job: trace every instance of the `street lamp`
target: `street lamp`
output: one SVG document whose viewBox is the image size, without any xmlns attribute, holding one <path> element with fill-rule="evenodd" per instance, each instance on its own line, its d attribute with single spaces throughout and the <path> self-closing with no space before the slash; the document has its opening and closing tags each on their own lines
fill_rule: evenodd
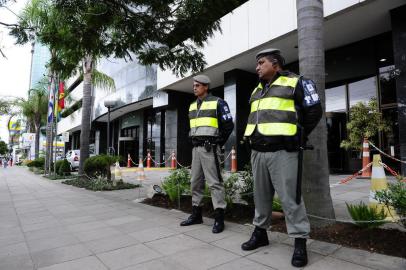
<svg viewBox="0 0 406 270">
<path fill-rule="evenodd" d="M 105 100 L 104 102 L 104 106 L 107 107 L 108 111 L 108 115 L 107 130 L 107 153 L 109 156 L 110 152 L 110 112 L 111 108 L 115 107 L 117 102 L 115 101 L 117 100 Z"/>
</svg>

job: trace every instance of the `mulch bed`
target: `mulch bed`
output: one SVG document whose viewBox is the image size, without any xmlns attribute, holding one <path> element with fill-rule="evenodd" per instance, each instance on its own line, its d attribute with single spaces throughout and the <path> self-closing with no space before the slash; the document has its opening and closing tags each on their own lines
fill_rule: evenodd
<svg viewBox="0 0 406 270">
<path fill-rule="evenodd" d="M 321 241 L 337 244 L 348 247 L 355 248 L 388 255 L 406 258 L 406 250 L 405 246 L 406 240 L 406 233 L 395 229 L 383 229 L 379 228 L 369 229 L 360 228 L 352 224 L 337 223 L 330 226 L 322 228 L 314 228 L 311 232 L 311 238 Z M 253 218 L 254 212 L 253 207 L 242 204 L 234 204 L 232 208 L 228 207 L 224 218 L 229 221 L 242 224 L 251 223 Z M 171 202 L 165 195 L 155 195 L 152 199 L 146 198 L 143 203 L 154 206 L 170 209 L 178 209 L 178 202 Z M 191 212 L 191 196 L 182 196 L 180 202 L 180 210 L 189 213 Z M 273 219 L 271 231 L 286 232 L 286 228 L 284 219 Z M 207 200 L 203 207 L 203 215 L 207 217 L 213 217 L 213 211 L 211 201 Z"/>
</svg>

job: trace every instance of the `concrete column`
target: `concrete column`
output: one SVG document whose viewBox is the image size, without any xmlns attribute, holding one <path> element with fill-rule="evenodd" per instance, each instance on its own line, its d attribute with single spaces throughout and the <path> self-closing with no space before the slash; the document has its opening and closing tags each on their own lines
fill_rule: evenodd
<svg viewBox="0 0 406 270">
<path fill-rule="evenodd" d="M 161 127 L 166 129 L 165 130 L 165 158 L 167 159 L 171 156 L 173 151 L 175 151 L 176 155 L 178 144 L 177 137 L 178 131 L 177 133 L 178 119 L 178 114 L 176 109 L 169 109 L 165 110 L 165 127 Z M 171 163 L 167 161 L 165 165 L 170 167 Z"/>
<path fill-rule="evenodd" d="M 396 78 L 396 88 L 398 108 L 398 121 L 399 133 L 400 155 L 402 160 L 406 162 L 406 20 L 404 19 L 406 12 L 406 5 L 391 11 L 392 36 L 393 40 L 393 44 L 394 58 L 395 68 L 399 70 L 400 74 Z M 401 168 L 402 174 L 405 175 L 406 173 L 406 164 L 402 163 Z"/>
</svg>

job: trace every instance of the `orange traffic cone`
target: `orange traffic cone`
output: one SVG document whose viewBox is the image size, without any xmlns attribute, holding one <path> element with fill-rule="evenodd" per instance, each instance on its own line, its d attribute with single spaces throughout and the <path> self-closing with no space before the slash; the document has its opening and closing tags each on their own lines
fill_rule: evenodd
<svg viewBox="0 0 406 270">
<path fill-rule="evenodd" d="M 370 156 L 368 139 L 366 138 L 365 137 L 363 143 L 362 162 L 362 168 L 365 168 L 370 162 Z M 371 168 L 369 167 L 363 171 L 361 176 L 357 177 L 358 178 L 362 178 L 367 179 L 371 178 Z"/>
<path fill-rule="evenodd" d="M 387 216 L 386 220 L 398 219 L 397 215 L 393 208 L 389 209 L 383 204 L 379 203 L 375 198 L 376 191 L 384 190 L 388 188 L 388 184 L 385 173 L 384 169 L 381 163 L 381 156 L 378 154 L 373 156 L 372 174 L 371 181 L 369 200 L 369 206 L 375 208 L 379 212 L 383 208 Z"/>
<path fill-rule="evenodd" d="M 172 152 L 171 163 L 171 169 L 176 169 L 176 158 L 175 151 Z"/>
<path fill-rule="evenodd" d="M 237 172 L 237 164 L 236 153 L 235 148 L 236 147 L 232 146 L 231 155 L 231 172 L 233 173 Z"/>
<path fill-rule="evenodd" d="M 147 159 L 147 168 L 150 168 L 151 166 L 151 156 L 149 151 L 148 150 Z"/>
<path fill-rule="evenodd" d="M 131 166 L 131 157 L 129 153 L 128 155 L 127 168 L 130 168 Z"/>
<path fill-rule="evenodd" d="M 139 164 L 138 168 L 139 168 L 137 176 L 137 180 L 140 181 L 146 180 L 146 178 L 144 170 L 143 161 L 141 157 L 139 160 Z"/>
</svg>

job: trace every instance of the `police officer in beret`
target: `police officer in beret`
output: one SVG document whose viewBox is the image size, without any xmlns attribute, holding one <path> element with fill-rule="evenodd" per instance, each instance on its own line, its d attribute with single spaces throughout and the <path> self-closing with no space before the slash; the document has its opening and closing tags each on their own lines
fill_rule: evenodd
<svg viewBox="0 0 406 270">
<path fill-rule="evenodd" d="M 228 105 L 224 100 L 209 93 L 210 80 L 208 76 L 202 75 L 198 75 L 193 78 L 193 87 L 194 93 L 197 98 L 189 107 L 190 130 L 190 137 L 193 145 L 192 156 L 192 174 L 191 179 L 192 201 L 192 214 L 184 221 L 179 225 L 186 226 L 202 223 L 202 202 L 205 184 L 204 181 L 208 184 L 211 194 L 215 218 L 215 222 L 212 229 L 212 233 L 221 233 L 224 229 L 224 211 L 226 207 L 224 187 L 222 177 L 220 171 L 219 155 L 220 149 L 225 143 L 232 132 L 234 127 L 233 120 Z"/>
<path fill-rule="evenodd" d="M 256 58 L 257 64 L 256 69 L 260 82 L 253 91 L 250 100 L 251 108 L 244 136 L 251 146 L 251 160 L 254 179 L 254 191 L 255 213 L 253 222 L 255 229 L 249 241 L 242 244 L 242 250 L 252 250 L 269 244 L 266 230 L 271 226 L 272 202 L 276 191 L 281 201 L 289 236 L 296 239 L 291 264 L 296 267 L 304 267 L 307 263 L 306 240 L 309 236 L 310 226 L 306 213 L 305 204 L 300 196 L 296 202 L 296 193 L 298 165 L 298 153 L 300 145 L 300 138 L 306 138 L 317 125 L 322 115 L 322 107 L 313 81 L 288 71 L 283 70 L 284 59 L 278 49 L 268 49 L 257 53 Z"/>
</svg>

